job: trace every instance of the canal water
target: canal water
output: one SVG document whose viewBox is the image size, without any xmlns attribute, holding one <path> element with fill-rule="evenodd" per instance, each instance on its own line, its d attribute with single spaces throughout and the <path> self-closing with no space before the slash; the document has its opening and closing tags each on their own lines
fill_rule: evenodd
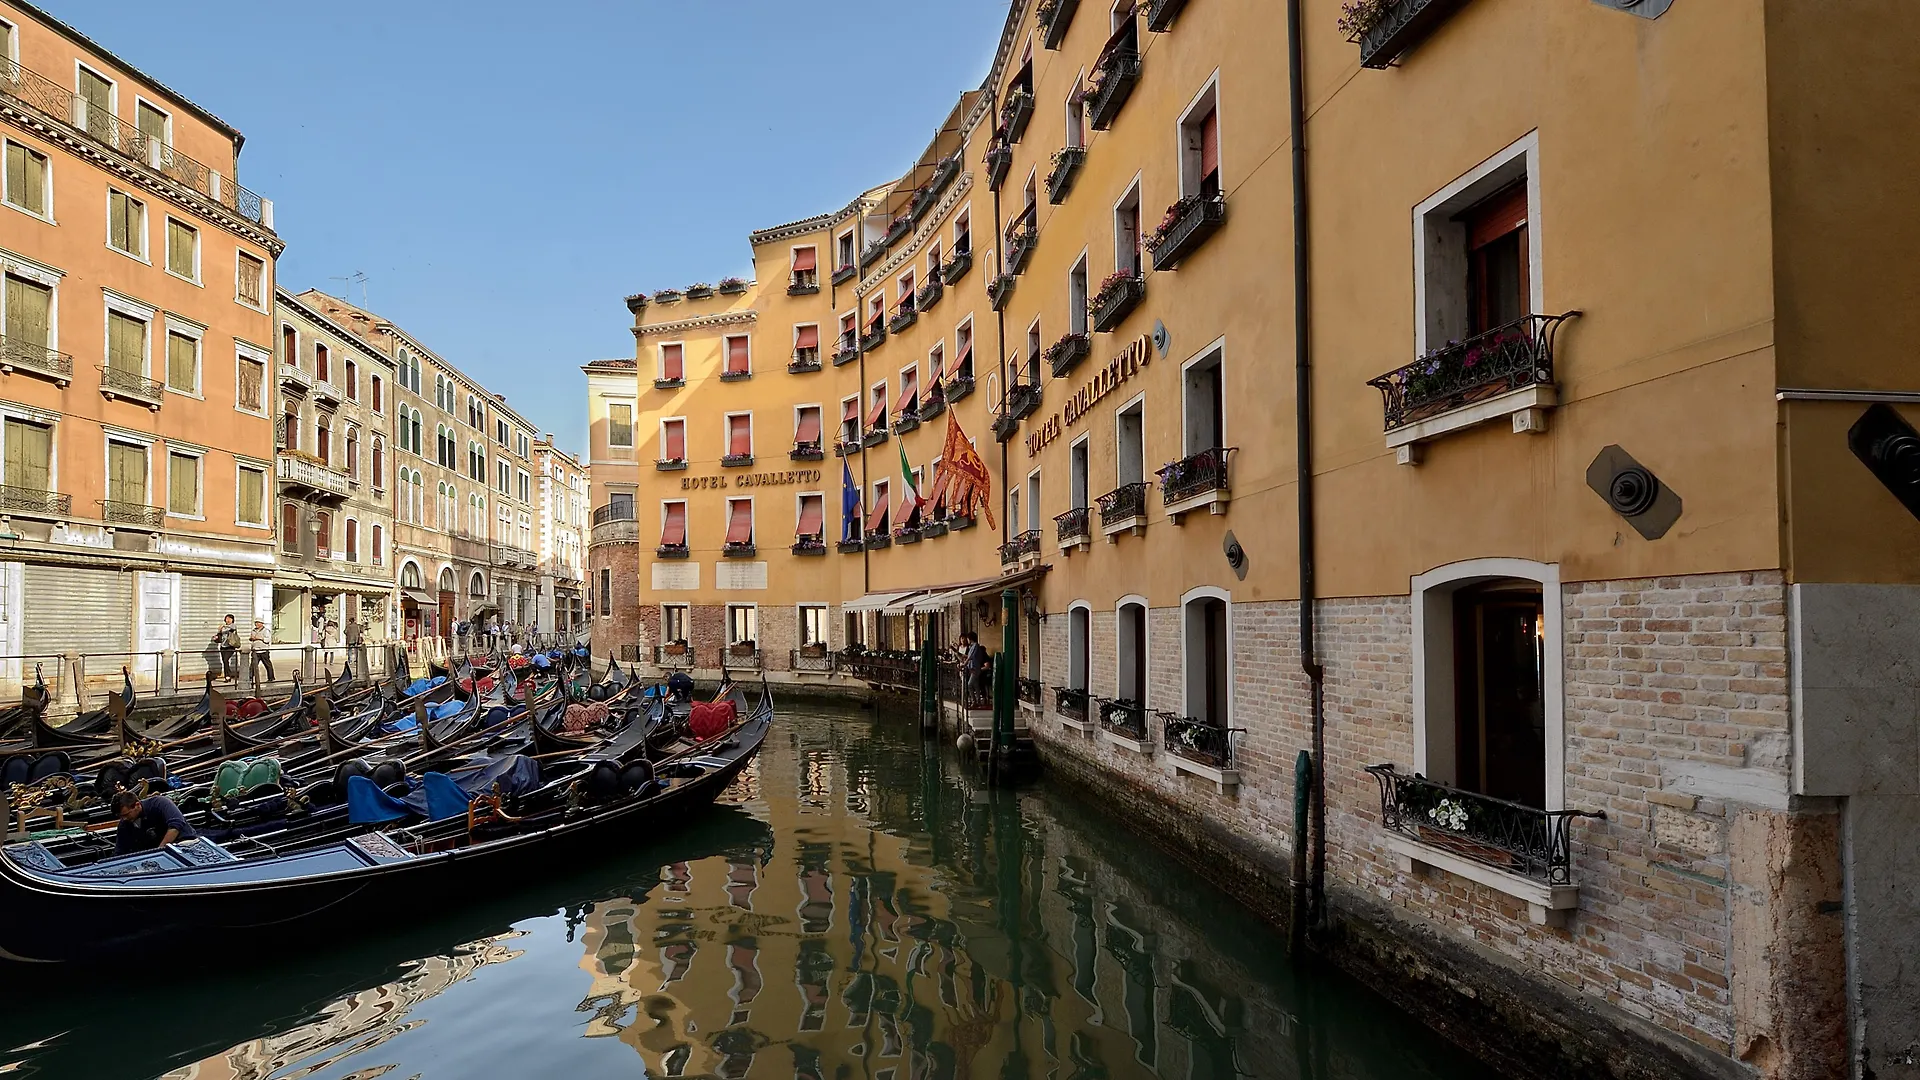
<svg viewBox="0 0 1920 1080">
<path fill-rule="evenodd" d="M 508 879 L 463 898 L 423 897 L 348 940 L 291 940 L 270 954 L 237 954 L 210 940 L 194 963 L 99 965 L 83 972 L 0 971 L 0 1076 L 341 1080 L 509 1077 L 792 1077 L 796 1080 L 1086 1080 L 1276 1078 L 1367 1080 L 1486 1077 L 1487 1071 L 1346 979 L 1291 969 L 1283 937 L 1152 849 L 1101 809 L 1044 788 L 988 790 L 952 751 L 923 741 L 910 721 L 876 720 L 871 713 L 814 706 L 786 710 L 760 758 L 715 811 L 591 867 L 552 866 L 542 879 Z"/>
</svg>

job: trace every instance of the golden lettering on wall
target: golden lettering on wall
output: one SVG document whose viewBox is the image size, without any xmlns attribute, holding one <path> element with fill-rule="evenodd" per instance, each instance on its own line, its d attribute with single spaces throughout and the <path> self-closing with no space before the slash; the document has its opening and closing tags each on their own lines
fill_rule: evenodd
<svg viewBox="0 0 1920 1080">
<path fill-rule="evenodd" d="M 1062 410 L 1038 424 L 1026 437 L 1027 452 L 1031 456 L 1059 437 L 1067 426 L 1071 426 L 1088 413 L 1094 405 L 1150 364 L 1155 351 L 1151 335 L 1143 334 L 1106 365 L 1100 368 L 1068 398 Z"/>
<path fill-rule="evenodd" d="M 777 486 L 820 483 L 824 471 L 816 469 L 804 469 L 773 472 L 690 477 L 681 477 L 682 491 Z"/>
</svg>

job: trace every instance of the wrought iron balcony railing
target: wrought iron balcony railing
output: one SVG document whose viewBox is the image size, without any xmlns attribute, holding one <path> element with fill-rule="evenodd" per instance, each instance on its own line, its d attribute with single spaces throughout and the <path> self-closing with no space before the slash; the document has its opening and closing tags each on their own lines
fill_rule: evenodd
<svg viewBox="0 0 1920 1080">
<path fill-rule="evenodd" d="M 816 372 L 822 370 L 820 351 L 817 346 L 803 349 L 796 349 L 788 366 L 787 370 L 793 374 Z"/>
<path fill-rule="evenodd" d="M 1186 5 L 1187 0 L 1151 0 L 1147 8 L 1146 17 L 1147 28 L 1154 33 L 1163 33 L 1170 30 L 1180 12 Z"/>
<path fill-rule="evenodd" d="M 1229 490 L 1229 462 L 1235 448 L 1211 448 L 1168 464 L 1157 472 L 1161 485 L 1164 504 L 1171 505 L 1207 492 Z"/>
<path fill-rule="evenodd" d="M 1376 69 L 1390 67 L 1427 37 L 1461 5 L 1464 0 L 1382 0 L 1364 9 L 1363 15 L 1355 22 L 1342 21 L 1341 27 L 1360 48 L 1362 67 Z"/>
<path fill-rule="evenodd" d="M 1201 247 L 1210 236 L 1224 223 L 1226 206 L 1225 196 L 1216 193 L 1187 196 L 1169 207 L 1162 224 L 1145 242 L 1153 258 L 1155 271 L 1170 270 Z"/>
<path fill-rule="evenodd" d="M 1010 542 L 999 545 L 998 550 L 1001 566 L 1009 566 L 1017 564 L 1019 557 L 1019 552 L 1016 544 Z"/>
<path fill-rule="evenodd" d="M 799 556 L 822 556 L 826 554 L 827 548 L 822 535 L 816 535 L 798 537 L 791 547 L 792 554 Z"/>
<path fill-rule="evenodd" d="M 689 645 L 683 643 L 675 645 L 666 645 L 656 646 L 654 652 L 654 662 L 656 666 L 669 669 L 692 669 L 695 665 L 695 656 L 693 648 Z"/>
<path fill-rule="evenodd" d="M 1233 734 L 1242 729 L 1232 729 L 1202 720 L 1161 711 L 1158 715 L 1162 721 L 1164 742 L 1169 752 L 1191 761 L 1217 769 L 1225 770 L 1233 768 Z"/>
<path fill-rule="evenodd" d="M 1083 722 L 1087 721 L 1090 698 L 1089 691 L 1062 686 L 1056 688 L 1056 712 L 1065 718 Z"/>
<path fill-rule="evenodd" d="M 1575 818 L 1605 819 L 1605 813 L 1568 810 L 1550 811 L 1445 785 L 1416 774 L 1400 773 L 1393 764 L 1378 764 L 1365 769 L 1380 783 L 1382 824 L 1389 829 L 1426 844 L 1499 869 L 1551 885 L 1571 885 L 1571 826 Z"/>
<path fill-rule="evenodd" d="M 1041 0 L 1038 11 L 1038 21 L 1043 29 L 1043 48 L 1057 51 L 1079 5 L 1079 0 Z"/>
<path fill-rule="evenodd" d="M 1041 702 L 1043 686 L 1040 680 L 1022 677 L 1017 680 L 1017 694 L 1020 701 L 1026 704 L 1038 707 Z"/>
<path fill-rule="evenodd" d="M 1483 400 L 1533 385 L 1554 384 L 1554 341 L 1561 323 L 1580 314 L 1577 310 L 1557 315 L 1532 315 L 1460 342 L 1452 342 L 1418 360 L 1368 381 L 1383 395 L 1385 431 L 1391 431 Z"/>
<path fill-rule="evenodd" d="M 1055 152 L 1052 167 L 1045 180 L 1049 203 L 1056 205 L 1064 201 L 1071 189 L 1079 171 L 1086 158 L 1085 147 L 1069 146 Z"/>
<path fill-rule="evenodd" d="M 790 651 L 790 664 L 793 671 L 821 674 L 831 674 L 835 666 L 835 656 L 822 645 L 810 646 Z"/>
<path fill-rule="evenodd" d="M 1103 526 L 1115 525 L 1129 519 L 1143 517 L 1146 509 L 1146 494 L 1150 486 L 1145 481 L 1124 485 L 1099 497 L 1098 503 Z"/>
<path fill-rule="evenodd" d="M 1144 299 L 1145 285 L 1143 276 L 1137 274 L 1111 278 L 1088 305 L 1093 330 L 1100 332 L 1112 332 Z"/>
<path fill-rule="evenodd" d="M 1090 351 L 1090 336 L 1085 333 L 1069 333 L 1049 345 L 1043 354 L 1043 359 L 1048 363 L 1051 375 L 1055 378 L 1065 377 Z"/>
<path fill-rule="evenodd" d="M 272 229 L 269 201 L 168 144 L 145 133 L 108 112 L 93 108 L 89 101 L 58 82 L 22 66 L 5 57 L 0 57 L 0 93 L 16 100 L 53 121 L 70 128 L 119 155 L 255 223 Z"/>
<path fill-rule="evenodd" d="M 751 644 L 744 645 L 737 644 L 729 646 L 722 651 L 722 667 L 730 669 L 759 670 L 763 664 L 763 653 Z"/>
<path fill-rule="evenodd" d="M 597 525 L 613 521 L 632 521 L 637 519 L 634 508 L 629 505 L 606 504 L 595 508 L 592 514 L 592 524 Z"/>
<path fill-rule="evenodd" d="M 657 546 L 656 551 L 657 558 L 666 559 L 686 559 L 690 557 L 690 550 L 688 544 L 683 543 L 663 543 Z"/>
<path fill-rule="evenodd" d="M 100 505 L 102 520 L 110 524 L 124 524 L 158 528 L 163 524 L 165 511 L 162 507 L 117 500 L 95 500 Z"/>
<path fill-rule="evenodd" d="M 1089 507 L 1075 507 L 1055 517 L 1057 543 L 1063 546 L 1084 541 L 1090 538 L 1089 524 L 1090 512 Z"/>
<path fill-rule="evenodd" d="M 1012 158 L 1012 149 L 1000 141 L 996 141 L 985 154 L 988 188 L 997 191 L 1010 169 Z"/>
<path fill-rule="evenodd" d="M 795 443 L 790 453 L 790 460 L 811 461 L 817 461 L 825 459 L 821 440 L 816 440 Z"/>
<path fill-rule="evenodd" d="M 941 281 L 950 286 L 961 280 L 972 266 L 973 258 L 970 250 L 957 250 L 949 255 L 941 270 Z"/>
<path fill-rule="evenodd" d="M 1041 533 L 1039 529 L 1031 529 L 1014 535 L 1007 546 L 1011 548 L 1017 558 L 1039 555 L 1041 540 Z"/>
<path fill-rule="evenodd" d="M 63 389 L 70 383 L 73 371 L 73 356 L 24 338 L 0 336 L 0 371 L 11 373 L 17 370 L 48 377 Z"/>
<path fill-rule="evenodd" d="M 1028 258 L 1037 244 L 1037 216 L 1034 208 L 1029 208 L 1009 226 L 1006 232 L 1004 267 L 1007 273 L 1018 274 L 1024 270 Z"/>
<path fill-rule="evenodd" d="M 1108 130 L 1132 93 L 1141 73 L 1141 58 L 1136 48 L 1117 48 L 1095 70 L 1092 79 L 1095 87 L 1090 97 L 1089 124 L 1095 130 Z"/>
<path fill-rule="evenodd" d="M 37 489 L 12 486 L 0 486 L 0 512 L 25 514 L 30 516 L 67 517 L 71 512 L 71 495 Z"/>
<path fill-rule="evenodd" d="M 1138 742 L 1145 742 L 1148 738 L 1144 706 L 1130 699 L 1095 699 L 1099 702 L 1100 722 L 1102 728 L 1122 737 Z"/>
<path fill-rule="evenodd" d="M 100 374 L 101 392 L 109 398 L 123 398 L 147 405 L 151 408 L 158 408 L 163 401 L 164 387 L 162 383 L 134 372 L 105 365 L 96 365 Z"/>
</svg>

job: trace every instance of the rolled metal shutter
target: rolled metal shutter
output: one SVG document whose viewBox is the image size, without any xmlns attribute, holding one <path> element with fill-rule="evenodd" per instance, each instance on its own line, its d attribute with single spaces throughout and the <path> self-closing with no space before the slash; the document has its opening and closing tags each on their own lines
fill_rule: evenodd
<svg viewBox="0 0 1920 1080">
<path fill-rule="evenodd" d="M 179 647 L 183 653 L 196 652 L 205 648 L 226 615 L 232 614 L 242 642 L 246 641 L 252 629 L 254 602 L 253 579 L 188 575 L 181 576 L 180 601 Z"/>
<path fill-rule="evenodd" d="M 30 564 L 24 566 L 24 615 L 23 650 L 29 654 L 69 653 L 96 654 L 124 654 L 130 650 L 133 618 L 132 574 L 112 570 Z"/>
</svg>

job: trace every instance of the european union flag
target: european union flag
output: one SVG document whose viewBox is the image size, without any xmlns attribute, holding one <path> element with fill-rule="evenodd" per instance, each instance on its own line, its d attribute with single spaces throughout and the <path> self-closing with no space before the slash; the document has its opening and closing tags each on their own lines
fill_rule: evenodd
<svg viewBox="0 0 1920 1080">
<path fill-rule="evenodd" d="M 851 540 L 855 538 L 855 529 L 860 519 L 861 491 L 851 475 L 850 463 L 843 458 L 843 496 L 842 501 L 843 523 L 843 540 Z"/>
</svg>

